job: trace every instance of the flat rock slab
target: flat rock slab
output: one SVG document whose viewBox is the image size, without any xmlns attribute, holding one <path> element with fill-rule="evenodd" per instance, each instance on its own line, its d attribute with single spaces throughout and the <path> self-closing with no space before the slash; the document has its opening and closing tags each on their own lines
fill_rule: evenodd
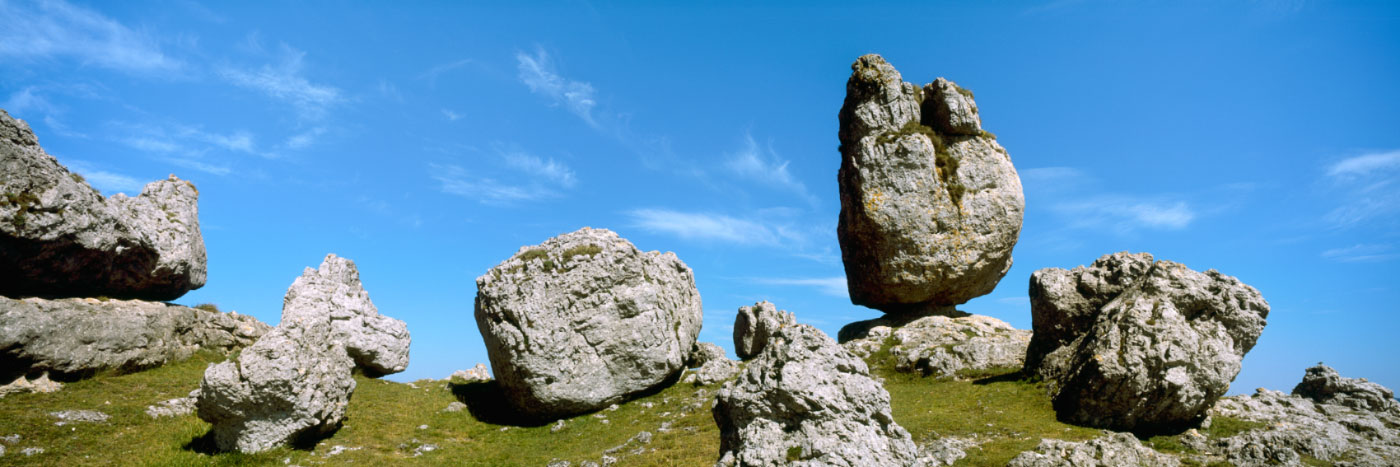
<svg viewBox="0 0 1400 467">
<path fill-rule="evenodd" d="M 895 361 L 895 370 L 920 373 L 926 376 L 952 377 L 963 371 L 973 371 L 1022 367 L 1032 332 L 1014 328 L 1003 321 L 988 316 L 964 314 L 960 316 L 933 315 L 915 318 L 896 316 L 854 323 L 843 328 L 839 336 L 844 346 L 853 353 L 864 358 L 888 346 L 888 350 Z"/>
</svg>

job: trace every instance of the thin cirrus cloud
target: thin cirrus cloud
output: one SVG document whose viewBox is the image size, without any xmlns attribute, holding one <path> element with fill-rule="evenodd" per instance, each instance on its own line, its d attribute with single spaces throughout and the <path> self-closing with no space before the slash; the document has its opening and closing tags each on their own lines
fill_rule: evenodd
<svg viewBox="0 0 1400 467">
<path fill-rule="evenodd" d="M 563 196 L 560 191 L 570 189 L 577 185 L 577 179 L 573 171 L 565 164 L 554 160 L 531 155 L 517 148 L 506 146 L 498 146 L 495 151 L 501 163 L 513 173 L 508 175 L 512 181 L 501 181 L 499 177 L 486 175 L 479 170 L 475 172 L 453 164 L 428 164 L 433 173 L 432 178 L 438 182 L 443 193 L 472 198 L 483 204 L 498 205 L 541 200 Z"/>
<path fill-rule="evenodd" d="M 548 54 L 541 48 L 537 48 L 534 54 L 517 52 L 519 79 L 535 93 L 550 98 L 555 105 L 561 105 L 593 127 L 599 126 L 593 115 L 593 109 L 596 105 L 594 88 L 587 82 L 569 80 L 558 74 Z"/>
<path fill-rule="evenodd" d="M 172 72 L 183 68 L 181 62 L 163 53 L 155 40 L 94 11 L 57 0 L 36 2 L 0 2 L 0 17 L 7 18 L 5 27 L 0 28 L 0 57 L 7 59 L 36 60 L 58 57 L 75 59 L 85 65 L 89 64 L 122 72 L 146 74 Z"/>
<path fill-rule="evenodd" d="M 1094 178 L 1083 171 L 1073 167 L 1043 167 L 1018 170 L 1027 199 L 1033 198 L 1049 207 L 1049 211 L 1060 217 L 1062 227 L 1073 229 L 1111 230 L 1120 233 L 1127 233 L 1143 229 L 1156 230 L 1178 230 L 1186 228 L 1199 216 L 1187 201 L 1168 196 L 1154 196 L 1107 194 L 1083 194 L 1085 186 L 1093 186 Z"/>
<path fill-rule="evenodd" d="M 1398 258 L 1400 254 L 1395 253 L 1392 245 L 1380 244 L 1358 244 L 1348 247 L 1330 249 L 1323 252 L 1321 256 L 1326 259 L 1342 262 L 1379 262 Z"/>
<path fill-rule="evenodd" d="M 777 245 L 784 241 L 801 239 L 789 229 L 772 228 L 757 222 L 718 214 L 685 212 L 663 209 L 635 209 L 626 213 L 633 226 L 650 232 L 669 234 L 687 240 L 715 241 L 745 245 Z"/>
<path fill-rule="evenodd" d="M 281 62 L 275 65 L 267 64 L 255 69 L 244 69 L 226 66 L 221 68 L 218 73 L 222 78 L 235 85 L 260 92 L 268 96 L 283 102 L 295 109 L 300 117 L 305 120 L 320 120 L 324 118 L 328 109 L 344 101 L 341 91 L 333 86 L 311 83 L 303 74 L 305 52 L 283 46 Z"/>
<path fill-rule="evenodd" d="M 813 205 L 818 203 L 817 198 L 811 195 L 804 184 L 796 179 L 788 170 L 790 161 L 780 159 L 774 152 L 771 147 L 765 148 L 760 146 L 751 135 L 746 134 L 743 147 L 726 160 L 725 167 L 740 177 L 769 184 L 778 189 L 791 192 Z"/>
<path fill-rule="evenodd" d="M 99 169 L 94 165 L 86 161 L 63 158 L 67 166 L 71 171 L 81 174 L 90 185 L 105 192 L 120 192 L 132 195 L 139 194 L 144 187 L 144 183 L 132 177 Z"/>
<path fill-rule="evenodd" d="M 792 286 L 811 287 L 828 296 L 843 298 L 849 298 L 849 291 L 846 276 L 839 276 L 837 277 L 815 278 L 764 278 L 756 279 L 756 282 L 764 284 Z"/>
<path fill-rule="evenodd" d="M 1400 212 L 1400 150 L 1383 152 L 1374 152 L 1344 159 L 1332 164 L 1326 168 L 1325 172 L 1335 194 L 1333 198 L 1341 200 L 1340 204 L 1325 215 L 1324 219 L 1336 227 L 1348 228 L 1369 225 L 1376 221 L 1389 219 L 1393 221 L 1392 215 Z"/>
</svg>

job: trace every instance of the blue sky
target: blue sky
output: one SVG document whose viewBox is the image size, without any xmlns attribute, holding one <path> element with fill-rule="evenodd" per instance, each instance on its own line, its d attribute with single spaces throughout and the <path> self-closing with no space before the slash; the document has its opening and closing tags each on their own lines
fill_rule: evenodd
<svg viewBox="0 0 1400 467">
<path fill-rule="evenodd" d="M 420 2 L 407 9 L 351 3 L 1 2 L 0 107 L 31 123 L 45 149 L 107 193 L 138 193 L 141 185 L 173 173 L 196 182 L 209 261 L 209 284 L 177 301 L 186 304 L 210 302 L 275 323 L 291 280 L 331 252 L 355 260 L 380 312 L 407 321 L 413 340 L 411 367 L 391 380 L 438 378 L 488 360 L 472 316 L 476 277 L 524 246 L 585 226 L 612 228 L 644 250 L 674 251 L 694 269 L 706 312 L 701 338 L 731 349 L 730 328 L 736 308 L 765 298 L 832 335 L 845 323 L 879 315 L 848 303 L 836 235 L 837 116 L 851 62 L 862 53 L 881 53 L 913 83 L 944 76 L 975 92 L 985 127 L 1008 149 L 1026 187 L 1026 216 L 1013 267 L 994 292 L 960 307 L 1030 328 L 1027 279 L 1036 268 L 1079 266 L 1113 251 L 1146 251 L 1202 271 L 1213 267 L 1258 288 L 1273 307 L 1266 330 L 1231 389 L 1234 394 L 1264 387 L 1288 391 L 1316 361 L 1400 389 L 1400 130 L 1400 7 L 1391 2 L 1228 1 L 1222 2 L 1097 1 L 908 3 L 853 7 L 819 1 L 802 8 L 710 2 L 706 8 L 575 2 L 544 7 Z"/>
</svg>

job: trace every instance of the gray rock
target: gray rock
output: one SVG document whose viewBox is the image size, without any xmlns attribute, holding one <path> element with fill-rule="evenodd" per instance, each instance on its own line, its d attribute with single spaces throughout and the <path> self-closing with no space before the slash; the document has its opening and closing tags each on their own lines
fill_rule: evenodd
<svg viewBox="0 0 1400 467">
<path fill-rule="evenodd" d="M 492 380 L 489 370 L 484 363 L 478 363 L 475 367 L 465 370 L 458 370 L 452 373 L 449 378 L 451 380 L 458 380 L 462 382 L 469 383 L 487 382 Z"/>
<path fill-rule="evenodd" d="M 752 306 L 743 306 L 738 309 L 734 325 L 733 333 L 736 356 L 743 360 L 748 360 L 760 354 L 770 337 L 780 329 L 784 327 L 792 326 L 796 324 L 795 316 L 790 312 L 778 310 L 775 305 L 767 301 L 761 301 Z"/>
<path fill-rule="evenodd" d="M 197 206 L 198 192 L 191 183 L 174 177 L 147 185 L 135 199 L 119 194 L 106 198 L 43 151 L 29 126 L 0 109 L 0 295 L 60 297 L 93 296 L 171 300 L 203 285 L 206 279 L 206 253 L 199 228 Z"/>
<path fill-rule="evenodd" d="M 1344 465 L 1363 466 L 1393 466 L 1400 457 L 1400 412 L 1361 410 L 1349 406 L 1317 402 L 1309 398 L 1261 388 L 1251 396 L 1234 396 L 1221 399 L 1211 411 L 1212 419 L 1227 417 L 1256 423 L 1257 427 L 1226 438 L 1210 439 L 1197 438 L 1187 445 L 1194 450 L 1211 455 L 1215 459 L 1223 459 L 1240 467 L 1274 465 L 1301 465 L 1304 456 Z"/>
<path fill-rule="evenodd" d="M 146 407 L 145 413 L 152 418 L 172 417 L 186 415 L 194 413 L 199 393 L 199 389 L 193 390 L 185 397 L 170 399 Z"/>
<path fill-rule="evenodd" d="M 20 374 L 13 377 L 14 379 L 9 382 L 4 384 L 0 384 L 0 399 L 10 394 L 31 393 L 50 393 L 62 390 L 63 384 L 50 380 L 47 370 L 35 375 Z"/>
<path fill-rule="evenodd" d="M 727 360 L 724 349 L 715 344 L 707 342 L 697 342 L 691 352 L 686 364 L 687 368 L 699 368 L 703 366 L 708 362 L 714 360 Z"/>
<path fill-rule="evenodd" d="M 47 371 L 55 379 L 70 380 L 85 377 L 103 370 L 132 371 L 150 368 L 186 358 L 201 348 L 224 352 L 249 345 L 268 330 L 268 326 L 247 315 L 216 312 L 161 303 L 136 300 L 60 299 L 50 300 L 37 298 L 15 299 L 0 297 L 0 381 L 8 382 L 26 376 L 34 377 Z"/>
<path fill-rule="evenodd" d="M 1052 439 L 1043 439 L 1034 451 L 1023 452 L 1009 462 L 1007 467 L 1090 467 L 1101 466 L 1106 467 L 1129 466 L 1178 466 L 1181 462 L 1175 457 L 1157 452 L 1138 441 L 1134 436 L 1124 433 L 1116 433 L 1109 436 L 1082 442 L 1074 442 Z"/>
<path fill-rule="evenodd" d="M 1121 253 L 1102 257 L 1091 266 L 1068 271 L 1054 268 L 1038 270 L 1030 276 L 1034 332 L 1025 368 L 1045 380 L 1060 419 L 1079 424 L 1135 432 L 1176 431 L 1199 423 L 1238 373 L 1243 357 L 1255 344 L 1266 323 L 1269 306 L 1257 290 L 1215 270 L 1198 272 L 1171 261 L 1152 262 L 1151 255 Z M 1039 353 L 1060 343 L 1049 353 Z"/>
<path fill-rule="evenodd" d="M 304 435 L 317 436 L 335 431 L 344 419 L 347 404 L 356 384 L 351 375 L 354 363 L 337 337 L 328 314 L 310 314 L 282 320 L 281 324 L 242 352 L 236 359 L 212 365 L 205 371 L 196 405 L 198 417 L 211 424 L 215 443 L 220 450 L 250 453 L 261 452 L 290 442 Z"/>
<path fill-rule="evenodd" d="M 306 268 L 302 276 L 296 279 L 285 295 L 282 322 L 297 320 L 310 316 L 328 316 L 333 327 L 335 339 L 343 344 L 351 357 L 367 375 L 374 376 L 402 372 L 409 363 L 410 336 L 404 321 L 380 315 L 361 284 L 358 272 L 353 261 L 329 253 L 318 269 Z"/>
<path fill-rule="evenodd" d="M 867 365 L 818 330 L 805 324 L 780 328 L 759 356 L 750 362 L 737 379 L 722 386 L 712 412 L 721 432 L 721 455 L 718 465 L 829 465 L 844 466 L 867 465 L 912 465 L 919 461 L 919 453 L 908 432 L 898 425 L 891 416 L 888 393 L 869 375 Z"/>
<path fill-rule="evenodd" d="M 467 408 L 466 404 L 458 401 L 453 401 L 443 410 L 446 412 L 459 412 Z"/>
<path fill-rule="evenodd" d="M 110 417 L 108 414 L 94 410 L 64 410 L 60 411 L 50 412 L 49 415 L 60 420 L 54 423 L 57 427 L 76 423 L 98 423 L 107 421 Z"/>
<path fill-rule="evenodd" d="M 735 376 L 741 369 L 739 362 L 725 358 L 709 360 L 700 367 L 682 378 L 682 382 L 700 385 L 709 385 L 725 381 Z"/>
<path fill-rule="evenodd" d="M 1008 154 L 989 133 L 982 132 L 972 96 L 943 78 L 927 86 L 928 92 L 902 80 L 900 73 L 876 54 L 861 56 L 854 64 L 840 116 L 841 167 L 838 176 L 841 205 L 838 232 L 851 302 L 895 314 L 958 304 L 990 292 L 1011 267 L 1011 252 L 1018 239 L 1024 208 L 1021 184 Z"/>
<path fill-rule="evenodd" d="M 929 466 L 935 466 L 952 465 L 967 455 L 966 450 L 977 447 L 977 443 L 967 439 L 952 437 L 944 437 L 931 440 L 926 444 L 920 446 L 921 453 Z"/>
<path fill-rule="evenodd" d="M 1341 405 L 1363 410 L 1400 412 L 1400 402 L 1396 401 L 1393 391 L 1381 385 L 1362 378 L 1358 379 L 1341 377 L 1338 372 L 1327 366 L 1320 364 L 1306 370 L 1304 378 L 1291 392 L 1295 395 L 1309 398 L 1318 402 Z"/>
<path fill-rule="evenodd" d="M 876 319 L 851 323 L 842 328 L 838 336 L 842 344 L 853 353 L 865 359 L 888 344 L 895 370 L 921 373 L 926 376 L 955 377 L 959 371 L 967 371 L 1020 368 L 1026 357 L 1026 347 L 1032 332 L 1015 328 L 1003 321 L 989 316 L 973 315 L 959 312 L 961 316 L 946 314 L 926 316 L 904 315 L 890 315 Z"/>
<path fill-rule="evenodd" d="M 20 453 L 28 457 L 45 453 L 45 449 L 36 447 L 29 447 L 21 449 Z"/>
<path fill-rule="evenodd" d="M 497 379 L 512 406 L 522 414 L 540 417 L 557 417 L 599 409 L 667 381 L 684 369 L 701 326 L 702 304 L 691 270 L 672 253 L 643 252 L 609 230 L 586 228 L 549 239 L 540 245 L 521 248 L 515 255 L 478 278 L 475 316 Z"/>
</svg>

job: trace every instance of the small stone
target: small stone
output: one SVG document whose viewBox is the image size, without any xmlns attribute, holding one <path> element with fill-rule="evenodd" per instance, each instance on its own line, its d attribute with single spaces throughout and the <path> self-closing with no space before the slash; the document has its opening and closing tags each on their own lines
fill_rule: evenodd
<svg viewBox="0 0 1400 467">
<path fill-rule="evenodd" d="M 163 401 L 155 405 L 147 406 L 145 410 L 146 414 L 152 418 L 171 417 L 191 414 L 194 412 L 199 390 L 195 389 L 189 393 L 188 397 L 176 398 Z"/>
<path fill-rule="evenodd" d="M 429 426 L 425 424 L 421 425 L 420 424 L 417 428 L 420 430 L 425 430 L 429 428 Z"/>
<path fill-rule="evenodd" d="M 477 363 L 475 367 L 465 370 L 457 370 L 448 378 L 466 383 L 472 383 L 487 382 L 492 380 L 489 370 L 484 363 Z"/>
<path fill-rule="evenodd" d="M 562 419 L 558 420 L 551 426 L 550 431 L 552 433 L 557 433 L 565 428 L 565 421 Z"/>
<path fill-rule="evenodd" d="M 66 410 L 62 411 L 50 412 L 49 415 L 60 420 L 54 424 L 57 426 L 62 426 L 75 423 L 95 423 L 107 421 L 110 417 L 106 414 L 102 412 L 93 410 Z"/>
<path fill-rule="evenodd" d="M 29 447 L 27 448 L 23 448 L 20 452 L 27 457 L 36 455 L 44 453 L 46 451 L 42 448 L 34 447 Z"/>
<path fill-rule="evenodd" d="M 459 412 L 467 408 L 467 405 L 461 402 L 457 401 L 453 401 L 447 405 L 444 411 L 449 412 Z"/>
</svg>

